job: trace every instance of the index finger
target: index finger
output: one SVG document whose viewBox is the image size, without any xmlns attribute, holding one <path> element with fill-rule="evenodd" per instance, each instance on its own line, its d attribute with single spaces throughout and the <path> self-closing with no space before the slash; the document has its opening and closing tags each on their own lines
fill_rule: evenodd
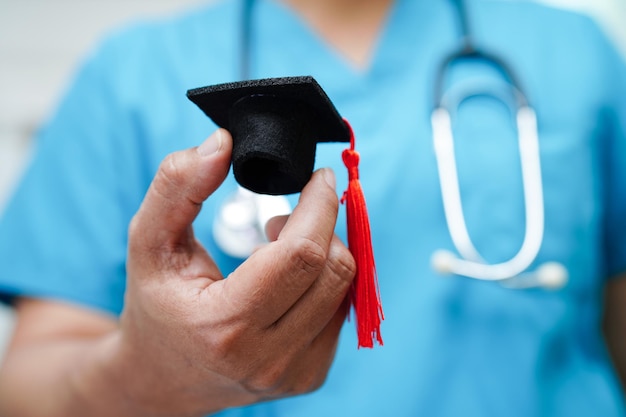
<svg viewBox="0 0 626 417">
<path fill-rule="evenodd" d="M 272 324 L 291 308 L 315 281 L 325 266 L 334 231 L 338 209 L 338 201 L 334 187 L 334 175 L 330 169 L 323 169 L 315 173 L 303 191 L 300 200 L 280 234 L 278 239 L 257 252 L 239 267 L 229 278 L 222 282 L 224 294 L 241 314 L 252 316 L 256 322 L 263 326 Z"/>
</svg>

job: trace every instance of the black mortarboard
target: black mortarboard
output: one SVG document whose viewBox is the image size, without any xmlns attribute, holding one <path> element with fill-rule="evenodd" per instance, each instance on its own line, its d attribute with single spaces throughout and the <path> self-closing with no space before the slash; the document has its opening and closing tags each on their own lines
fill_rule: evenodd
<svg viewBox="0 0 626 417">
<path fill-rule="evenodd" d="M 186 96 L 219 126 L 228 129 L 233 137 L 233 172 L 240 185 L 254 192 L 275 195 L 288 194 L 301 191 L 312 175 L 315 161 L 316 143 L 321 142 L 350 142 L 350 133 L 343 120 L 326 94 L 312 76 L 272 78 L 221 84 L 189 90 Z"/>
</svg>

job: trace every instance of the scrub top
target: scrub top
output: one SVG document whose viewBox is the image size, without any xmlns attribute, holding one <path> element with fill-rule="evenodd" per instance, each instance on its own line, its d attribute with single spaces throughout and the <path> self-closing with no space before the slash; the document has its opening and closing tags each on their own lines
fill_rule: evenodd
<svg viewBox="0 0 626 417">
<path fill-rule="evenodd" d="M 598 28 L 585 17 L 523 1 L 472 1 L 468 7 L 477 45 L 509 63 L 537 112 L 545 203 L 545 237 L 533 269 L 545 261 L 561 261 L 569 272 L 569 281 L 562 290 L 510 290 L 499 285 L 456 276 L 442 277 L 431 270 L 430 257 L 436 249 L 454 250 L 444 218 L 430 126 L 434 82 L 442 59 L 461 44 L 456 16 L 449 0 L 397 0 L 387 19 L 368 68 L 356 70 L 289 9 L 276 0 L 262 0 L 253 8 L 250 78 L 312 74 L 355 129 L 362 184 L 367 200 L 385 318 L 381 328 L 385 346 L 358 350 L 353 321 L 344 326 L 336 358 L 324 387 L 312 394 L 221 412 L 222 416 L 457 416 L 560 417 L 626 415 L 620 389 L 599 328 L 604 280 L 626 270 L 626 66 Z M 170 152 L 198 145 L 216 126 L 184 96 L 188 89 L 237 79 L 241 71 L 241 1 L 223 1 L 166 20 L 145 22 L 113 32 L 84 63 L 55 114 L 41 130 L 31 166 L 4 215 L 0 228 L 0 291 L 8 301 L 17 294 L 68 301 L 117 315 L 123 308 L 127 227 L 162 159 Z M 475 246 L 488 262 L 504 261 L 517 252 L 523 240 L 525 223 L 519 153 L 510 102 L 511 93 L 499 71 L 488 64 L 469 61 L 452 66 L 446 76 L 446 97 L 451 100 L 473 89 L 501 92 L 502 101 L 478 94 L 462 102 L 453 115 L 457 161 L 466 223 Z M 195 223 L 196 233 L 226 275 L 241 262 L 224 254 L 211 238 L 214 213 L 237 186 L 231 177 L 207 202 Z M 335 169 L 340 194 L 348 181 L 340 156 L 346 144 L 319 144 L 316 165 Z M 345 240 L 345 217 L 342 209 L 336 232 Z"/>
</svg>

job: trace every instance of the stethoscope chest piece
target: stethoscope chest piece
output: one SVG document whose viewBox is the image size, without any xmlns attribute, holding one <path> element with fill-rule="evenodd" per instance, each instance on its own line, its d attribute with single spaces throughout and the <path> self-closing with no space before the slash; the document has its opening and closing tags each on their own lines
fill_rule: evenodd
<svg viewBox="0 0 626 417">
<path fill-rule="evenodd" d="M 435 104 L 431 119 L 433 134 L 433 141 L 445 216 L 452 242 L 458 254 L 444 250 L 435 251 L 431 259 L 432 267 L 441 274 L 453 274 L 488 281 L 497 281 L 510 288 L 534 288 L 559 289 L 569 280 L 566 268 L 558 262 L 547 262 L 541 265 L 533 272 L 528 271 L 538 255 L 543 241 L 545 227 L 544 222 L 544 202 L 537 119 L 536 113 L 530 105 L 517 79 L 509 67 L 499 57 L 477 50 L 471 43 L 471 39 L 466 33 L 464 46 L 443 60 L 435 85 Z M 460 95 L 456 95 L 454 100 L 450 100 L 451 95 L 444 94 L 445 74 L 450 65 L 469 60 L 483 61 L 499 71 L 507 81 L 515 106 L 514 111 L 521 164 L 526 228 L 523 242 L 518 252 L 508 260 L 494 264 L 487 263 L 475 247 L 468 232 L 462 204 L 455 154 L 455 147 L 451 115 L 467 98 L 479 95 L 488 96 L 507 104 L 506 96 L 496 91 L 481 89 Z"/>
<path fill-rule="evenodd" d="M 214 220 L 213 229 L 213 236 L 216 244 L 226 254 L 235 258 L 244 259 L 251 255 L 254 251 L 267 242 L 265 235 L 265 226 L 272 217 L 290 214 L 292 209 L 287 197 L 257 194 L 238 186 L 237 191 L 230 195 L 219 208 Z"/>
<path fill-rule="evenodd" d="M 445 215 L 452 241 L 460 256 L 451 252 L 442 250 L 436 251 L 431 258 L 433 268 L 438 272 L 444 274 L 455 274 L 482 280 L 501 282 L 506 287 L 518 289 L 540 287 L 548 289 L 558 289 L 566 284 L 568 277 L 567 270 L 562 264 L 555 262 L 544 263 L 534 272 L 527 271 L 537 257 L 543 240 L 544 228 L 544 206 L 536 116 L 534 110 L 525 104 L 517 109 L 516 114 L 519 150 L 521 161 L 523 188 L 526 218 L 526 228 L 523 242 L 517 254 L 506 261 L 495 264 L 489 264 L 485 262 L 473 244 L 468 231 L 463 210 L 457 170 L 454 153 L 454 142 L 450 114 L 444 105 L 436 108 L 432 116 L 433 139 Z"/>
</svg>

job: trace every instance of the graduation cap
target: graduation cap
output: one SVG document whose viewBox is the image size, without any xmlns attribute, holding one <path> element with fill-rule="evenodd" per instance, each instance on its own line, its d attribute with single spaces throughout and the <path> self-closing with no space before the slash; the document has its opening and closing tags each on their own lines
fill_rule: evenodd
<svg viewBox="0 0 626 417">
<path fill-rule="evenodd" d="M 262 79 L 221 84 L 189 90 L 186 96 L 219 126 L 228 129 L 233 137 L 233 171 L 236 181 L 245 188 L 258 193 L 276 195 L 300 192 L 312 175 L 315 162 L 316 146 L 318 142 L 350 142 L 350 133 L 345 123 L 326 94 L 312 76 Z"/>
<path fill-rule="evenodd" d="M 359 347 L 373 347 L 375 339 L 381 345 L 380 324 L 384 317 L 382 310 L 372 249 L 370 227 L 358 172 L 359 155 L 356 151 L 353 131 L 347 121 L 341 118 L 333 104 L 318 83 L 311 76 L 262 79 L 221 84 L 189 90 L 186 96 L 219 126 L 229 130 L 233 138 L 232 164 L 235 178 L 240 185 L 254 192 L 275 195 L 288 194 L 301 191 L 310 179 L 314 167 L 317 142 L 350 142 L 350 148 L 343 151 L 342 158 L 349 172 L 348 188 L 341 200 L 347 207 L 348 244 L 357 264 L 357 272 L 351 288 L 350 299 L 355 311 Z"/>
</svg>

